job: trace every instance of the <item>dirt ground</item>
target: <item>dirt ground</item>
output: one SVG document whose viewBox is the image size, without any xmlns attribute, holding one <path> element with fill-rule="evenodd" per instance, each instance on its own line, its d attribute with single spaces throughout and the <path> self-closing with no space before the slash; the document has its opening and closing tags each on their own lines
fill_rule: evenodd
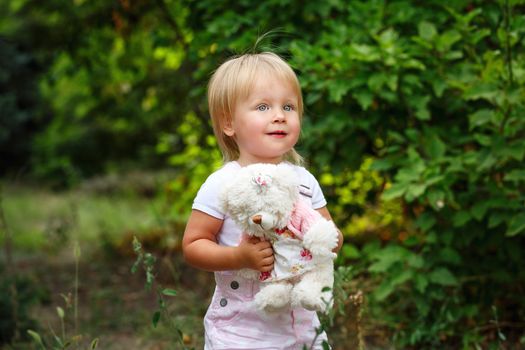
<svg viewBox="0 0 525 350">
<path fill-rule="evenodd" d="M 31 316 L 39 326 L 38 332 L 44 338 L 50 340 L 53 334 L 62 335 L 62 327 L 57 312 L 57 306 L 65 311 L 64 323 L 66 339 L 70 339 L 76 335 L 80 335 L 82 348 L 89 345 L 93 339 L 99 338 L 98 349 L 119 350 L 143 349 L 151 350 L 176 349 L 180 346 L 174 346 L 175 335 L 166 318 L 162 318 L 155 328 L 152 324 L 152 316 L 159 307 L 155 291 L 157 287 L 174 289 L 179 293 L 174 297 L 165 296 L 167 307 L 178 329 L 182 330 L 187 347 L 202 349 L 202 318 L 209 298 L 212 292 L 212 274 L 193 270 L 179 263 L 180 257 L 157 259 L 156 283 L 149 292 L 145 287 L 145 274 L 141 268 L 134 274 L 130 273 L 135 257 L 127 256 L 109 257 L 98 252 L 81 256 L 79 265 L 78 302 L 78 330 L 75 332 L 74 302 L 75 284 L 75 258 L 66 251 L 53 256 L 45 255 L 23 257 L 19 255 L 16 259 L 16 273 L 30 277 L 46 296 L 40 305 L 34 306 L 31 311 Z M 13 347 L 17 349 L 31 349 L 31 344 L 20 344 Z"/>
<path fill-rule="evenodd" d="M 33 308 L 31 315 L 39 324 L 39 333 L 50 342 L 54 333 L 61 335 L 61 323 L 56 310 L 59 306 L 66 312 L 64 318 L 66 338 L 71 339 L 75 334 L 80 335 L 79 349 L 87 349 L 92 340 L 98 338 L 98 349 L 113 350 L 162 350 L 183 348 L 176 341 L 176 328 L 181 329 L 185 344 L 188 348 L 203 349 L 203 333 L 202 320 L 214 287 L 213 274 L 187 267 L 181 260 L 180 253 L 175 253 L 157 260 L 155 273 L 157 282 L 149 292 L 145 287 L 145 275 L 142 269 L 132 275 L 131 270 L 135 257 L 131 255 L 110 255 L 97 250 L 92 253 L 82 253 L 79 264 L 78 313 L 78 329 L 75 333 L 74 309 L 75 261 L 70 249 L 55 255 L 48 255 L 17 257 L 16 262 L 17 273 L 28 275 L 47 291 L 48 299 L 43 303 Z M 338 317 L 333 328 L 328 330 L 334 350 L 349 349 L 350 344 L 356 344 L 355 327 L 350 320 Z M 160 286 L 177 290 L 176 297 L 165 297 L 166 304 L 176 327 L 170 326 L 170 321 L 163 317 L 154 328 L 151 319 L 158 308 L 157 294 L 153 291 Z M 13 347 L 5 347 L 4 349 L 30 349 L 34 346 L 26 343 Z M 366 349 L 384 348 L 370 345 Z"/>
</svg>

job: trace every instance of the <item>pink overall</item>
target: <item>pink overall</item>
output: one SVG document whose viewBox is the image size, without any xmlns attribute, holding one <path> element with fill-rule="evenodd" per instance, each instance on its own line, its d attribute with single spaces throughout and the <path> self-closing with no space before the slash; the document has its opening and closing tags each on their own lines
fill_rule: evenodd
<svg viewBox="0 0 525 350">
<path fill-rule="evenodd" d="M 259 282 L 242 278 L 235 274 L 224 272 L 222 273 L 215 273 L 216 287 L 211 304 L 204 319 L 204 324 L 206 329 L 205 350 L 234 349 L 259 350 L 301 350 L 305 344 L 309 350 L 316 335 L 316 327 L 320 326 L 316 313 L 300 308 L 273 315 L 262 315 L 257 312 L 252 304 L 254 294 L 259 290 Z M 322 349 L 322 342 L 327 339 L 324 331 L 316 340 L 313 349 Z"/>
<path fill-rule="evenodd" d="M 302 350 L 304 343 L 308 349 L 322 349 L 322 342 L 327 339 L 326 334 L 322 333 L 316 340 L 314 346 L 311 346 L 316 334 L 315 328 L 319 326 L 319 321 L 316 313 L 300 308 L 268 316 L 259 314 L 252 303 L 254 296 L 259 290 L 259 282 L 242 278 L 232 271 L 224 272 L 215 272 L 216 286 L 213 298 L 204 319 L 205 333 L 205 350 L 236 349 L 255 350 L 259 349 L 292 350 Z M 229 216 L 225 215 L 220 208 L 218 197 L 220 190 L 228 180 L 234 177 L 241 167 L 237 162 L 228 162 L 220 169 L 212 174 L 201 187 L 194 201 L 192 209 L 201 211 L 218 219 L 224 220 L 220 231 L 217 236 L 219 244 L 225 246 L 237 246 L 243 234 L 240 229 Z M 326 206 L 326 201 L 315 177 L 304 168 L 289 164 L 297 173 L 301 181 L 301 193 L 314 210 Z"/>
</svg>

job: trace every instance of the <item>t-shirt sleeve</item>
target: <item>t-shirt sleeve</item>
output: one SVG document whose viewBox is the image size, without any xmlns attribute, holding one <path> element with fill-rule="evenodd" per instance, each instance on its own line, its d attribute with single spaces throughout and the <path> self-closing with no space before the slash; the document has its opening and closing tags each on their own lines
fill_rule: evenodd
<svg viewBox="0 0 525 350">
<path fill-rule="evenodd" d="M 220 206 L 219 201 L 219 194 L 221 189 L 224 184 L 223 176 L 216 172 L 210 175 L 207 179 L 201 186 L 193 202 L 192 209 L 201 211 L 209 215 L 219 219 L 224 220 L 225 216 Z"/>
<path fill-rule="evenodd" d="M 312 208 L 317 209 L 319 209 L 326 206 L 327 202 L 325 198 L 321 188 L 316 178 L 310 173 L 307 174 L 309 174 L 311 178 L 312 192 Z"/>
<path fill-rule="evenodd" d="M 301 182 L 300 191 L 303 196 L 310 198 L 312 205 L 312 209 L 319 209 L 326 206 L 327 202 L 325 198 L 321 188 L 317 180 L 309 171 L 304 168 L 300 167 L 300 174 Z"/>
</svg>

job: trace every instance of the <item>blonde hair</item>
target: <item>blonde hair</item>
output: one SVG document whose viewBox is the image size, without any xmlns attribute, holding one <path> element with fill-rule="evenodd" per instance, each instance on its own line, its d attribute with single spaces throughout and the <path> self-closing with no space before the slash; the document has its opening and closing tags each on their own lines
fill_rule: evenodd
<svg viewBox="0 0 525 350">
<path fill-rule="evenodd" d="M 214 132 L 223 155 L 224 162 L 236 160 L 239 156 L 239 149 L 234 139 L 223 132 L 225 126 L 231 123 L 235 106 L 238 101 L 248 97 L 255 84 L 255 80 L 260 73 L 271 74 L 276 78 L 281 79 L 291 84 L 297 96 L 298 102 L 297 109 L 301 120 L 303 113 L 303 103 L 300 85 L 296 75 L 290 66 L 279 56 L 269 51 L 255 54 L 246 54 L 234 57 L 223 63 L 214 73 L 210 80 L 208 87 L 208 104 Z M 284 155 L 283 159 L 295 164 L 302 164 L 302 158 L 293 148 Z"/>
</svg>

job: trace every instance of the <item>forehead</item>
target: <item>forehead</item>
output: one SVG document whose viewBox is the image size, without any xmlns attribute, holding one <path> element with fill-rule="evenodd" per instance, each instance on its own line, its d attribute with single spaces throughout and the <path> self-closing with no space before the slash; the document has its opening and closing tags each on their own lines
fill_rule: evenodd
<svg viewBox="0 0 525 350">
<path fill-rule="evenodd" d="M 277 95 L 286 95 L 285 98 L 290 98 L 299 99 L 300 91 L 295 80 L 278 72 L 261 69 L 251 76 L 245 83 L 241 91 L 238 95 L 240 99 L 245 99 L 258 97 Z"/>
<path fill-rule="evenodd" d="M 255 78 L 249 87 L 247 92 L 246 97 L 253 98 L 257 97 L 270 96 L 280 97 L 291 98 L 297 99 L 299 93 L 296 88 L 294 82 L 280 76 L 263 74 L 255 75 Z"/>
</svg>

